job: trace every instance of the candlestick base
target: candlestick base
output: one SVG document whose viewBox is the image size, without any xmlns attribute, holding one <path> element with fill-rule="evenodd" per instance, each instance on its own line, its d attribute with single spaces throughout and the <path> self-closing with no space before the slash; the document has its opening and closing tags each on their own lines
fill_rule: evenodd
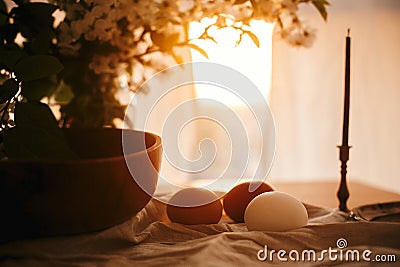
<svg viewBox="0 0 400 267">
<path fill-rule="evenodd" d="M 349 197 L 349 191 L 347 185 L 347 177 L 346 179 L 347 173 L 347 162 L 349 159 L 349 151 L 351 147 L 352 146 L 345 145 L 341 145 L 343 146 L 338 146 L 339 150 L 339 158 L 341 162 L 341 178 L 339 188 L 337 194 L 337 195 L 339 202 L 339 208 L 340 210 L 345 212 L 349 212 L 349 210 L 347 207 L 347 201 Z"/>
</svg>

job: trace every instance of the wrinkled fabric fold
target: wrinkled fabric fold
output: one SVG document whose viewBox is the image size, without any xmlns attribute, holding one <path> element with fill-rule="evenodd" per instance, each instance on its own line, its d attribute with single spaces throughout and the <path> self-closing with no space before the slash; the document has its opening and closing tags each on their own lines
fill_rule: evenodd
<svg viewBox="0 0 400 267">
<path fill-rule="evenodd" d="M 309 222 L 306 227 L 286 232 L 266 232 L 248 231 L 244 223 L 232 223 L 225 216 L 219 224 L 205 225 L 183 225 L 169 222 L 165 209 L 165 204 L 153 199 L 144 209 L 131 219 L 121 224 L 99 232 L 78 235 L 15 241 L 0 245 L 0 265 L 5 266 L 140 266 L 256 266 L 292 264 L 297 262 L 261 261 L 257 258 L 257 253 L 266 246 L 272 250 L 308 250 L 312 249 L 319 252 L 330 247 L 337 249 L 337 239 L 344 238 L 347 242 L 347 249 L 371 250 L 375 254 L 393 254 L 400 261 L 400 224 L 384 222 L 353 222 L 347 220 L 347 215 L 339 211 L 306 205 L 309 216 Z M 320 261 L 297 263 L 303 266 L 323 266 L 344 263 L 342 262 L 331 262 L 327 257 Z M 343 262 L 355 266 L 365 266 L 365 262 L 355 262 Z M 389 262 L 384 266 L 392 266 Z M 264 216 L 273 216 L 271 213 Z"/>
</svg>

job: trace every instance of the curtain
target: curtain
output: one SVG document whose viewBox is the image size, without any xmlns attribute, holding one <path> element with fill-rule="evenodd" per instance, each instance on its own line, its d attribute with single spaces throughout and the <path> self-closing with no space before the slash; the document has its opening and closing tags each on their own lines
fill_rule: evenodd
<svg viewBox="0 0 400 267">
<path fill-rule="evenodd" d="M 313 9 L 303 9 L 303 17 L 311 24 L 317 27 L 317 40 L 310 49 L 292 48 L 274 39 L 273 54 L 271 105 L 276 125 L 276 157 L 270 176 L 272 180 L 285 181 L 326 180 L 339 180 L 340 170 L 337 145 L 341 143 L 342 120 L 343 116 L 345 39 L 347 28 L 351 29 L 352 44 L 351 49 L 351 85 L 349 142 L 352 147 L 348 164 L 348 179 L 365 183 L 393 191 L 400 192 L 399 168 L 400 164 L 400 104 L 400 27 L 400 1 L 392 0 L 354 0 L 348 1 L 332 0 L 328 13 L 328 20 L 326 24 Z"/>
</svg>

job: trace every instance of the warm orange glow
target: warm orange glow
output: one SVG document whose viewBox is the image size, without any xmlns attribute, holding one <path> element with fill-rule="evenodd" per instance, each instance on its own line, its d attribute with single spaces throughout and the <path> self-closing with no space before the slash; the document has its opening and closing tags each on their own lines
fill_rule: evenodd
<svg viewBox="0 0 400 267">
<path fill-rule="evenodd" d="M 213 62 L 226 65 L 241 72 L 254 82 L 254 83 L 260 90 L 267 100 L 269 95 L 271 82 L 272 54 L 272 40 L 273 24 L 262 21 L 252 21 L 249 30 L 257 36 L 260 44 L 259 49 L 247 34 L 244 34 L 240 44 L 236 45 L 239 35 L 239 31 L 233 28 L 214 29 L 210 28 L 209 34 L 216 40 L 217 44 L 211 40 L 196 40 L 192 42 L 207 52 L 209 59 L 205 58 L 201 53 L 194 49 L 191 52 L 193 61 Z M 206 90 L 202 89 L 205 85 L 196 85 L 196 93 L 201 97 L 214 99 L 232 105 L 236 105 L 241 102 L 238 98 L 215 86 L 215 90 Z M 190 30 L 189 37 L 192 38 L 199 36 L 205 27 L 213 23 L 212 19 L 205 18 L 200 22 L 194 22 L 190 24 Z M 196 69 L 194 69 L 194 75 L 196 78 Z"/>
</svg>

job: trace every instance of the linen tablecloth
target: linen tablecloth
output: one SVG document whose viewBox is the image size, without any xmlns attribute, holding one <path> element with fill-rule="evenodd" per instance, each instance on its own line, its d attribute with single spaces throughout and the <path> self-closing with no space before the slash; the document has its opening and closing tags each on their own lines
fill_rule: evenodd
<svg viewBox="0 0 400 267">
<path fill-rule="evenodd" d="M 183 225 L 170 222 L 167 217 L 165 204 L 153 199 L 145 208 L 126 222 L 98 232 L 77 235 L 21 240 L 0 244 L 0 266 L 167 266 L 260 266 L 294 264 L 301 266 L 326 266 L 348 264 L 355 266 L 377 265 L 386 266 L 397 266 L 400 261 L 400 224 L 387 222 L 349 222 L 346 214 L 333 209 L 321 208 L 305 204 L 309 215 L 308 225 L 302 228 L 285 232 L 266 232 L 248 231 L 244 223 L 234 223 L 224 216 L 220 223 L 211 225 Z M 352 259 L 356 249 L 360 254 L 370 249 L 369 261 Z M 327 254 L 321 256 L 321 251 L 330 249 L 337 251 L 330 259 Z M 376 255 L 384 257 L 392 262 L 376 262 Z M 276 251 L 271 258 L 263 259 L 266 250 L 268 255 L 272 249 Z M 280 260 L 277 256 L 279 249 L 287 253 Z M 349 261 L 343 256 L 340 261 L 340 249 L 344 255 L 349 254 Z M 313 259 L 311 252 L 315 251 L 317 259 Z M 298 262 L 294 251 L 298 251 L 299 255 Z M 264 216 L 274 216 L 272 213 Z M 301 258 L 303 252 L 305 259 Z M 333 259 L 335 254 L 337 259 Z"/>
</svg>

